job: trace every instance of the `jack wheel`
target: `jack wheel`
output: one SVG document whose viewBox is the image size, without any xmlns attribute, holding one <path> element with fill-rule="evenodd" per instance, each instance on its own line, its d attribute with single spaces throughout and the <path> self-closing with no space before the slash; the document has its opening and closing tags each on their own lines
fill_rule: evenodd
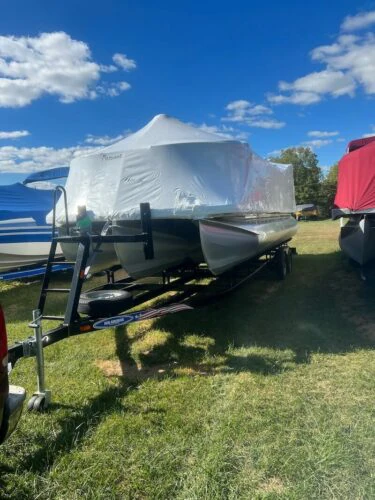
<svg viewBox="0 0 375 500">
<path fill-rule="evenodd" d="M 30 398 L 30 399 L 27 406 L 27 410 L 31 412 L 31 411 L 36 412 L 43 412 L 46 408 L 46 399 L 44 395 L 35 395 Z"/>
</svg>

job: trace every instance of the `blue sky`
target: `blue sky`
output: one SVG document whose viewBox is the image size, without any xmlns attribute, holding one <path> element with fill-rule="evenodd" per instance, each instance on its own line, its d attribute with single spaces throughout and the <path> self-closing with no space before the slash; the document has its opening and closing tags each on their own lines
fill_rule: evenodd
<svg viewBox="0 0 375 500">
<path fill-rule="evenodd" d="M 375 2 L 338 1 L 306 3 L 298 1 L 239 2 L 113 1 L 93 1 L 35 2 L 14 0 L 3 5 L 0 20 L 0 185 L 22 179 L 30 172 L 43 168 L 65 164 L 76 154 L 107 143 L 141 127 L 158 113 L 166 113 L 209 130 L 247 140 L 256 152 L 264 156 L 288 146 L 306 145 L 312 147 L 318 155 L 321 166 L 327 167 L 339 159 L 350 139 L 375 132 Z"/>
</svg>

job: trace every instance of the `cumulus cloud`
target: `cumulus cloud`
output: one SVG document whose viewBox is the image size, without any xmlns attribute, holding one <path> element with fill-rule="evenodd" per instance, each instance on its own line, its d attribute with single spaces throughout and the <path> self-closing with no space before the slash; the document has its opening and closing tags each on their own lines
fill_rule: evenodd
<svg viewBox="0 0 375 500">
<path fill-rule="evenodd" d="M 227 116 L 223 117 L 221 121 L 228 122 L 233 122 L 246 125 L 252 127 L 256 127 L 268 129 L 278 129 L 284 127 L 285 123 L 268 117 L 273 114 L 273 110 L 267 106 L 261 105 L 257 105 L 246 100 L 237 100 L 231 102 L 226 106 Z"/>
<path fill-rule="evenodd" d="M 366 33 L 359 36 L 350 34 L 340 34 L 332 44 L 319 46 L 312 50 L 310 55 L 312 60 L 325 66 L 323 70 L 310 73 L 290 82 L 281 81 L 278 86 L 280 93 L 267 95 L 268 101 L 274 105 L 287 103 L 299 105 L 309 105 L 319 102 L 326 97 L 336 98 L 345 95 L 353 97 L 357 88 L 362 88 L 367 95 L 375 94 L 375 37 L 373 33 Z M 366 19 L 358 15 L 348 19 L 351 23 L 344 21 L 345 26 L 354 26 L 354 19 L 359 27 L 359 21 Z M 367 24 L 363 23 L 363 28 L 370 25 L 371 16 L 366 16 Z"/>
<path fill-rule="evenodd" d="M 201 129 L 201 130 L 221 136 L 228 139 L 232 139 L 242 141 L 246 141 L 248 137 L 248 133 L 238 130 L 233 127 L 231 127 L 224 125 L 220 126 L 210 125 L 203 123 L 197 127 Z"/>
<path fill-rule="evenodd" d="M 353 31 L 363 29 L 375 24 L 375 11 L 369 11 L 367 12 L 363 12 L 353 16 L 347 16 L 344 20 L 341 26 L 341 30 L 346 31 Z"/>
<path fill-rule="evenodd" d="M 60 148 L 44 147 L 46 146 L 28 148 L 12 146 L 4 146 L 0 148 L 0 172 L 15 173 L 30 173 L 50 168 L 69 165 L 70 162 L 74 157 L 90 153 L 100 148 L 84 146 Z"/>
<path fill-rule="evenodd" d="M 116 142 L 128 136 L 131 132 L 129 129 L 122 134 L 112 137 L 107 135 L 103 136 L 95 136 L 91 134 L 88 134 L 84 142 L 91 145 L 98 146 L 107 146 Z"/>
<path fill-rule="evenodd" d="M 0 147 L 0 173 L 23 173 L 25 174 L 42 170 L 56 167 L 69 165 L 72 159 L 76 157 L 88 154 L 99 150 L 128 136 L 132 131 L 127 130 L 116 136 L 96 136 L 89 133 L 84 140 L 84 143 L 76 146 L 59 148 L 48 147 L 44 146 L 36 147 L 26 147 L 6 146 Z"/>
<path fill-rule="evenodd" d="M 19 131 L 0 131 L 0 139 L 16 139 L 22 137 L 24 137 L 30 135 L 30 132 L 26 130 L 21 130 Z"/>
<path fill-rule="evenodd" d="M 327 132 L 329 131 L 319 131 L 315 130 L 313 131 L 309 131 L 307 135 L 310 137 L 323 138 L 330 137 L 334 137 L 339 135 L 339 132 L 337 131 Z"/>
<path fill-rule="evenodd" d="M 321 148 L 330 144 L 333 143 L 333 139 L 312 139 L 314 140 L 302 141 L 300 144 L 288 146 L 284 148 L 278 149 L 272 151 L 267 154 L 267 157 L 276 157 L 281 155 L 284 150 L 291 148 L 298 148 L 303 147 L 308 148 L 312 150 Z"/>
<path fill-rule="evenodd" d="M 98 91 L 97 86 L 103 73 L 112 73 L 119 69 L 113 65 L 101 65 L 93 61 L 89 46 L 85 43 L 74 39 L 64 32 L 54 32 L 50 33 L 43 33 L 35 37 L 0 36 L 0 107 L 22 107 L 45 95 L 54 95 L 63 103 L 70 103 L 80 99 L 94 99 L 105 92 Z M 120 87 L 127 82 L 118 82 L 117 95 L 125 89 Z M 111 87 L 101 86 L 109 91 L 108 95 L 115 95 Z M 135 67 L 135 61 L 125 59 L 131 63 Z"/>
<path fill-rule="evenodd" d="M 131 70 L 136 69 L 137 66 L 135 60 L 128 58 L 125 54 L 117 53 L 115 54 L 114 54 L 112 59 L 115 64 L 121 68 L 126 71 L 130 71 Z"/>
<path fill-rule="evenodd" d="M 124 81 L 120 81 L 122 82 L 116 82 L 108 84 L 108 83 L 102 85 L 98 85 L 96 88 L 95 93 L 97 94 L 101 94 L 106 95 L 110 97 L 116 97 L 122 93 L 123 92 L 128 90 L 132 87 L 131 86 L 128 82 Z"/>
<path fill-rule="evenodd" d="M 310 147 L 313 149 L 314 148 L 322 148 L 320 147 L 326 146 L 332 143 L 333 142 L 332 139 L 314 139 L 316 140 L 304 141 L 302 144 L 302 145 Z"/>
</svg>

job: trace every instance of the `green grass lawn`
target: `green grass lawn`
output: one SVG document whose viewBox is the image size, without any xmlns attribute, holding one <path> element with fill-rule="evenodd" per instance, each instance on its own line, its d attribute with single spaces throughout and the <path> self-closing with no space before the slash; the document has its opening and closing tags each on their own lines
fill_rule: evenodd
<svg viewBox="0 0 375 500">
<path fill-rule="evenodd" d="M 45 350 L 47 382 L 53 394 L 53 404 L 47 413 L 39 415 L 25 413 L 16 432 L 0 450 L 0 498 L 205 499 L 356 499 L 375 498 L 375 289 L 364 284 L 339 251 L 337 242 L 338 222 L 300 222 L 299 232 L 293 243 L 297 248 L 293 272 L 284 282 L 275 281 L 268 270 L 226 298 L 207 307 L 133 325 L 125 330 L 109 330 L 65 340 Z M 24 338 L 31 333 L 27 327 L 40 285 L 34 284 L 0 285 L 0 299 L 6 311 L 10 342 Z M 30 396 L 35 388 L 34 359 L 20 360 L 11 376 L 12 382 L 25 386 Z M 54 313 L 61 312 L 62 304 L 55 299 Z"/>
</svg>

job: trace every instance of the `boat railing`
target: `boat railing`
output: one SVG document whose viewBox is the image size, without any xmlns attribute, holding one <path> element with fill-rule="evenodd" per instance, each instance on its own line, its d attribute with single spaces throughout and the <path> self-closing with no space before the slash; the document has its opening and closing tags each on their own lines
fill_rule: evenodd
<svg viewBox="0 0 375 500">
<path fill-rule="evenodd" d="M 62 194 L 64 203 L 65 221 L 66 231 L 66 235 L 69 235 L 69 221 L 68 216 L 67 199 L 67 195 L 66 191 L 64 187 L 58 184 L 54 190 L 53 207 L 52 231 L 53 238 L 54 236 L 55 238 L 56 230 L 56 211 L 57 203 L 60 197 L 57 197 L 58 193 Z"/>
</svg>

